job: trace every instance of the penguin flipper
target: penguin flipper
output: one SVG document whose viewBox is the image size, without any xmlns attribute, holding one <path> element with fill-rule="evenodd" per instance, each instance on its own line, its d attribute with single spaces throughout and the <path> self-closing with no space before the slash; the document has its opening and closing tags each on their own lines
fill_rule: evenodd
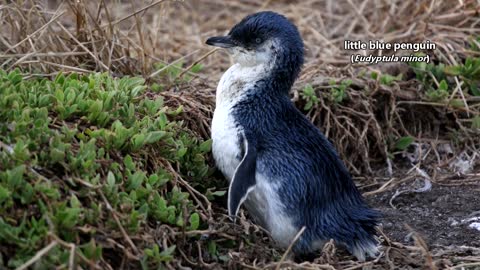
<svg viewBox="0 0 480 270">
<path fill-rule="evenodd" d="M 228 213 L 230 217 L 234 220 L 237 215 L 241 205 L 246 199 L 248 195 L 255 187 L 256 183 L 255 176 L 256 166 L 256 162 L 257 154 L 255 145 L 253 143 L 249 143 L 246 137 L 242 135 L 245 153 L 240 163 L 236 169 L 230 183 L 228 193 Z"/>
</svg>

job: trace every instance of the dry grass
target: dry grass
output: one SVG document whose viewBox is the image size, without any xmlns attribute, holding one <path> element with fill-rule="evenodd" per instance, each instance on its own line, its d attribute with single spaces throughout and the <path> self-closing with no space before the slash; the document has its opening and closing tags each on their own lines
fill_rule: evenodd
<svg viewBox="0 0 480 270">
<path fill-rule="evenodd" d="M 183 105 L 186 111 L 182 116 L 192 130 L 204 138 L 208 138 L 210 121 L 214 105 L 214 90 L 222 72 L 231 64 L 222 52 L 206 56 L 212 50 L 203 44 L 207 37 L 223 33 L 248 13 L 268 9 L 283 13 L 299 27 L 306 44 L 306 63 L 300 78 L 294 87 L 293 98 L 300 108 L 306 103 L 301 97 L 302 90 L 308 83 L 323 97 L 333 87 L 330 80 L 352 79 L 345 103 L 337 104 L 324 97 L 306 113 L 335 144 L 345 162 L 354 175 L 370 175 L 384 169 L 387 175 L 403 169 L 403 165 L 395 163 L 392 147 L 395 138 L 412 136 L 418 144 L 415 150 L 428 149 L 422 153 L 414 153 L 418 169 L 402 177 L 381 181 L 366 177 L 357 177 L 364 184 L 367 195 L 392 189 L 423 171 L 427 171 L 431 181 L 446 184 L 457 184 L 451 176 L 453 169 L 451 161 L 461 154 L 472 155 L 479 152 L 479 132 L 470 128 L 471 118 L 480 115 L 480 98 L 464 94 L 466 87 L 461 78 L 455 77 L 456 87 L 447 100 L 460 100 L 465 106 L 457 106 L 425 100 L 425 90 L 421 83 L 408 75 L 413 73 L 411 66 L 399 64 L 384 64 L 372 66 L 351 65 L 348 58 L 352 52 L 342 49 L 344 40 L 383 40 L 389 42 L 420 42 L 429 39 L 437 44 L 437 50 L 430 52 L 435 62 L 450 65 L 462 64 L 467 57 L 478 57 L 480 53 L 467 48 L 472 39 L 480 35 L 480 4 L 474 0 L 455 1 L 407 0 L 384 1 L 380 0 L 240 1 L 199 0 L 195 1 L 126 1 L 114 0 L 86 1 L 36 1 L 32 0 L 4 1 L 0 2 L 0 68 L 7 70 L 19 68 L 28 76 L 54 76 L 60 72 L 69 73 L 107 72 L 115 76 L 140 75 L 155 83 L 163 84 L 167 91 L 161 93 L 170 105 Z M 295 264 L 290 261 L 281 262 L 281 266 L 306 269 L 329 269 L 333 268 L 356 269 L 371 265 L 375 268 L 420 267 L 431 269 L 454 266 L 458 268 L 479 265 L 480 248 L 428 250 L 422 239 L 416 236 L 416 246 L 407 246 L 390 240 L 384 236 L 384 253 L 375 261 L 364 263 L 353 262 L 350 257 L 340 256 L 327 246 L 323 256 L 312 263 Z M 230 267 L 257 269 L 262 268 L 271 269 L 279 267 L 278 262 L 271 262 L 271 254 L 278 254 L 265 244 L 265 234 L 251 232 L 260 237 L 257 248 L 264 250 L 263 255 L 251 248 L 239 248 L 243 252 L 231 251 Z M 248 223 L 236 228 L 222 225 L 224 217 L 209 213 L 212 230 L 197 234 L 215 234 L 222 238 L 236 238 L 244 231 L 255 231 Z M 173 269 L 181 264 L 199 268 L 211 268 L 220 267 L 214 262 L 203 262 L 200 245 L 192 250 L 183 250 L 177 265 L 170 265 Z M 181 72 L 172 78 L 159 75 L 154 64 L 172 65 L 180 61 L 185 63 Z M 406 75 L 403 80 L 387 85 L 362 74 L 373 72 Z M 177 234 L 167 226 L 144 234 L 176 242 Z M 479 185 L 478 174 L 470 172 L 463 180 Z M 197 62 L 201 62 L 205 67 L 201 73 L 193 73 L 188 70 Z M 391 54 L 389 51 L 366 51 L 362 54 Z M 199 261 L 190 261 L 188 255 L 195 252 Z M 478 168 L 478 160 L 473 157 L 471 168 Z M 442 151 L 445 144 L 451 145 L 451 152 Z"/>
</svg>

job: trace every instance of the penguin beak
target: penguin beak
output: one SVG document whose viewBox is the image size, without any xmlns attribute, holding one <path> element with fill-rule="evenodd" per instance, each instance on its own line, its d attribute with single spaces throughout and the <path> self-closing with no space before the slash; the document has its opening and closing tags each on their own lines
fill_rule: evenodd
<svg viewBox="0 0 480 270">
<path fill-rule="evenodd" d="M 206 40 L 206 44 L 209 45 L 217 47 L 226 48 L 231 48 L 236 46 L 235 42 L 232 40 L 230 36 L 218 36 L 214 37 L 211 37 Z"/>
</svg>

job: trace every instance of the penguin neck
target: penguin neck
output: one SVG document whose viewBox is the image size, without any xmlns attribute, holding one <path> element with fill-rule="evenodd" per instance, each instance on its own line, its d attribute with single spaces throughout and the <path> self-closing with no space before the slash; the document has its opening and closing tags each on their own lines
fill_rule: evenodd
<svg viewBox="0 0 480 270">
<path fill-rule="evenodd" d="M 275 56 L 269 61 L 254 65 L 249 65 L 250 61 L 240 61 L 229 68 L 223 75 L 218 85 L 216 99 L 218 105 L 229 103 L 230 104 L 235 103 L 250 90 L 261 91 L 269 95 L 283 95 L 287 96 L 294 82 L 300 71 L 301 66 L 303 62 L 303 52 L 299 50 L 294 50 L 282 49 L 275 52 Z M 242 60 L 241 58 L 236 60 Z"/>
<path fill-rule="evenodd" d="M 270 76 L 272 84 L 272 89 L 278 94 L 288 95 L 288 94 L 294 83 L 300 71 L 303 61 L 303 57 L 302 55 L 287 53 L 289 52 L 283 52 L 277 56 L 275 62 L 270 72 Z"/>
<path fill-rule="evenodd" d="M 216 98 L 217 106 L 228 104 L 232 105 L 238 102 L 250 90 L 256 88 L 260 81 L 268 81 L 273 68 L 266 64 L 250 66 L 242 65 L 237 63 L 233 65 L 223 74 L 217 87 Z"/>
</svg>

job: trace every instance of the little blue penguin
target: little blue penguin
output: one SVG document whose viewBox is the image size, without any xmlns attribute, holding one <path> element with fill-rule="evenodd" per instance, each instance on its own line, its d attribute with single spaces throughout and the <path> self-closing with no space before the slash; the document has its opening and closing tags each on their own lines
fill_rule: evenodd
<svg viewBox="0 0 480 270">
<path fill-rule="evenodd" d="M 280 248 L 287 248 L 302 228 L 307 227 L 291 248 L 295 257 L 311 256 L 331 239 L 344 246 L 362 262 L 367 256 L 374 257 L 378 249 L 376 230 L 380 214 L 367 206 L 343 163 L 330 142 L 294 105 L 289 97 L 289 92 L 303 65 L 304 57 L 304 45 L 298 30 L 285 16 L 269 11 L 264 11 L 247 16 L 231 29 L 228 35 L 208 38 L 206 44 L 223 48 L 232 56 L 234 63 L 222 76 L 216 90 L 216 104 L 211 127 L 212 151 L 217 167 L 229 181 L 228 200 L 228 213 L 234 219 L 243 203 L 255 222 L 269 231 L 273 239 Z"/>
</svg>

